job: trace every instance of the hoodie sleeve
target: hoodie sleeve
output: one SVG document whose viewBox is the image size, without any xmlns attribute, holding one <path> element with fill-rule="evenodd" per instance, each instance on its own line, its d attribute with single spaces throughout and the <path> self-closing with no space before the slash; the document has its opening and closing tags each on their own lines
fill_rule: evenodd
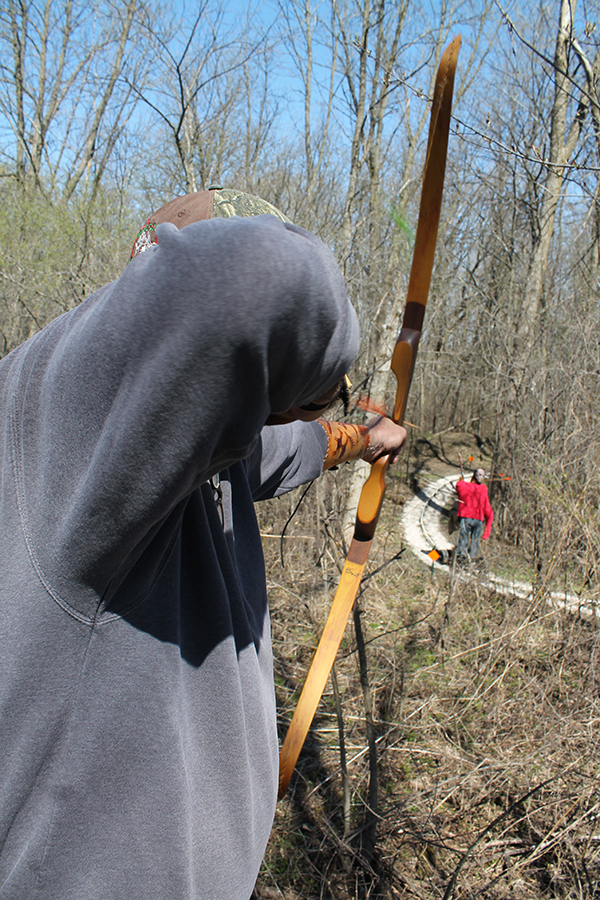
<svg viewBox="0 0 600 900">
<path fill-rule="evenodd" d="M 12 408 L 19 507 L 24 532 L 40 578 L 61 595 L 102 597 L 118 572 L 120 578 L 163 522 L 208 477 L 250 454 L 268 415 L 314 399 L 346 372 L 358 350 L 358 326 L 340 272 L 330 251 L 314 235 L 269 216 L 201 221 L 180 231 L 169 223 L 157 227 L 158 245 L 133 260 L 120 278 L 37 335 L 13 360 L 18 384 Z M 12 367 L 10 355 L 0 365 Z"/>
<path fill-rule="evenodd" d="M 254 501 L 258 501 L 280 496 L 318 477 L 323 472 L 323 463 L 327 448 L 327 436 L 322 426 L 317 422 L 297 421 L 286 425 L 266 426 L 262 431 L 256 446 L 248 460 L 248 475 Z"/>
</svg>

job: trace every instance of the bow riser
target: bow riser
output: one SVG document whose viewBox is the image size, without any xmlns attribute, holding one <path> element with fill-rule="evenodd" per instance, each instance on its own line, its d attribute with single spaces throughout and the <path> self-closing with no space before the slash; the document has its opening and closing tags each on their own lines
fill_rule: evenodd
<svg viewBox="0 0 600 900">
<path fill-rule="evenodd" d="M 389 464 L 389 456 L 384 456 L 372 465 L 370 474 L 362 489 L 357 510 L 354 537 L 360 541 L 372 541 L 385 495 L 385 477 Z M 396 376 L 398 383 L 393 419 L 397 424 L 403 424 L 409 389 L 416 359 L 416 355 L 421 332 L 403 328 L 395 347 L 392 359 L 391 368 Z"/>
<path fill-rule="evenodd" d="M 403 327 L 401 331 L 392 356 L 391 368 L 396 377 L 398 384 L 394 409 L 392 419 L 398 424 L 403 424 L 404 420 L 409 391 L 414 369 L 421 332 L 412 328 Z"/>
</svg>

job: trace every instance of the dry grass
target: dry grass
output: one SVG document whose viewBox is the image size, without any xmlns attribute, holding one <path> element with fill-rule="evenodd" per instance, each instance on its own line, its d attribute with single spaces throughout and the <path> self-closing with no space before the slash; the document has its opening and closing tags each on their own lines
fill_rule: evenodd
<svg viewBox="0 0 600 900">
<path fill-rule="evenodd" d="M 364 845 L 370 765 L 353 627 L 348 630 L 336 667 L 342 702 L 351 801 L 350 821 L 344 819 L 338 725 L 332 688 L 329 684 L 287 796 L 279 803 L 275 826 L 255 894 L 256 898 L 332 898 L 537 898 L 600 898 L 600 758 L 598 754 L 600 632 L 597 624 L 549 609 L 542 601 L 507 600 L 474 583 L 458 585 L 448 609 L 448 577 L 429 571 L 407 552 L 368 581 L 360 602 L 377 734 L 378 796 L 376 845 L 373 853 Z M 307 670 L 335 580 L 338 554 L 333 526 L 325 544 L 315 524 L 311 494 L 287 530 L 284 569 L 280 565 L 278 540 L 264 539 L 272 610 L 278 703 L 283 734 Z M 408 491 L 399 483 L 392 487 L 371 571 L 402 548 L 396 521 Z M 289 498 L 263 509 L 263 531 L 276 533 L 298 498 Z"/>
</svg>

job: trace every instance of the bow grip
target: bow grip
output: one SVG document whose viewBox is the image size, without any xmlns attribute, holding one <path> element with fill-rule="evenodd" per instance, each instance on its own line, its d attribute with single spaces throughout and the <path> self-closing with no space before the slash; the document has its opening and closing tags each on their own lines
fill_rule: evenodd
<svg viewBox="0 0 600 900">
<path fill-rule="evenodd" d="M 392 418 L 396 424 L 403 424 L 408 396 L 414 368 L 421 331 L 411 328 L 403 327 L 398 338 L 392 357 L 391 368 L 397 379 L 398 384 L 394 409 Z"/>
<path fill-rule="evenodd" d="M 389 466 L 389 454 L 378 459 L 372 464 L 370 474 L 362 489 L 357 510 L 354 534 L 354 539 L 361 542 L 371 541 L 374 535 L 385 492 L 385 475 Z"/>
<path fill-rule="evenodd" d="M 354 538 L 359 541 L 372 541 L 385 493 L 385 477 L 389 464 L 390 456 L 386 455 L 372 464 L 371 471 L 362 489 L 357 511 Z M 398 384 L 393 419 L 398 424 L 402 424 L 415 362 L 421 331 L 410 327 L 403 327 L 398 338 L 392 358 L 391 368 L 396 376 Z"/>
</svg>

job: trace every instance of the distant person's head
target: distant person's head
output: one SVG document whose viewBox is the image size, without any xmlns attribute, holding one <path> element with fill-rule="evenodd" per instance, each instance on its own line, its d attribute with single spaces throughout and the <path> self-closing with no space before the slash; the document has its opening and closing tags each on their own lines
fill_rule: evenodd
<svg viewBox="0 0 600 900">
<path fill-rule="evenodd" d="M 479 467 L 474 470 L 473 478 L 477 483 L 481 484 L 485 477 L 485 470 L 481 467 Z"/>
</svg>

